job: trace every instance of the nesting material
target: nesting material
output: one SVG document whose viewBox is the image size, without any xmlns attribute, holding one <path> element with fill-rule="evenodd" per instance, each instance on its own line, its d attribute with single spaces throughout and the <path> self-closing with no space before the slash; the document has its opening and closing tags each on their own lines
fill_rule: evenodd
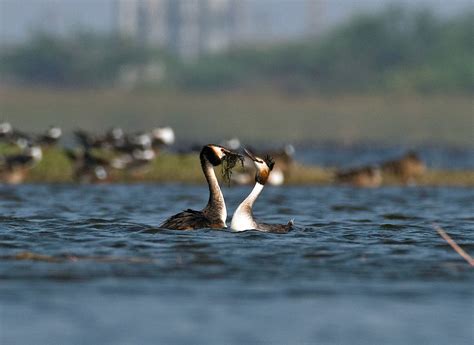
<svg viewBox="0 0 474 345">
<path fill-rule="evenodd" d="M 235 154 L 231 154 L 227 153 L 222 159 L 222 162 L 221 166 L 222 168 L 221 172 L 223 180 L 229 185 L 230 185 L 231 178 L 232 174 L 232 169 L 236 166 L 238 161 L 240 161 L 242 167 L 244 167 L 244 160 L 243 156 Z"/>
</svg>

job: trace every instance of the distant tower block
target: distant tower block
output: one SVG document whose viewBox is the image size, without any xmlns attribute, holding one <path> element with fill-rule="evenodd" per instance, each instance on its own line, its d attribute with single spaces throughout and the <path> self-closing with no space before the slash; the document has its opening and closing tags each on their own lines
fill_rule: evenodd
<svg viewBox="0 0 474 345">
<path fill-rule="evenodd" d="M 307 7 L 306 16 L 307 30 L 307 35 L 315 36 L 320 35 L 325 26 L 325 20 L 324 16 L 326 5 L 326 0 L 307 0 L 306 9 Z"/>
<path fill-rule="evenodd" d="M 116 23 L 118 32 L 122 36 L 131 38 L 135 39 L 138 33 L 138 6 L 139 0 L 119 0 L 115 3 L 116 9 L 116 17 L 117 15 Z"/>
<path fill-rule="evenodd" d="M 202 14 L 203 26 L 202 24 L 201 49 L 205 52 L 215 53 L 226 50 L 230 47 L 232 39 L 234 22 L 233 21 L 235 7 L 234 4 L 235 0 L 207 0 L 207 3 L 205 3 L 204 10 Z"/>
<path fill-rule="evenodd" d="M 120 35 L 126 37 L 137 40 L 149 46 L 162 46 L 167 44 L 168 27 L 167 22 L 169 0 L 116 0 L 116 15 L 117 29 Z"/>
<path fill-rule="evenodd" d="M 201 52 L 201 10 L 205 0 L 186 0 L 184 1 L 178 1 L 178 9 L 177 38 L 176 36 L 177 41 L 175 45 L 177 53 L 185 60 L 192 60 L 197 58 Z"/>
<path fill-rule="evenodd" d="M 246 28 L 248 28 L 248 22 L 249 18 L 248 11 L 247 0 L 230 0 L 229 7 L 229 29 L 230 45 L 238 44 L 242 41 L 245 36 Z"/>
<path fill-rule="evenodd" d="M 168 25 L 168 20 L 169 0 L 146 0 L 148 4 L 147 6 L 148 10 L 148 17 L 149 15 L 148 23 L 149 31 L 147 36 L 147 40 L 150 45 L 157 46 L 166 46 L 169 40 L 168 37 L 169 32 Z"/>
<path fill-rule="evenodd" d="M 154 47 L 162 47 L 175 54 L 185 61 L 192 61 L 205 54 L 223 52 L 236 45 L 253 44 L 261 42 L 274 42 L 287 40 L 290 38 L 315 35 L 319 34 L 324 24 L 324 10 L 328 0 L 167 0 L 115 0 L 117 29 L 121 36 L 128 37 L 144 45 Z"/>
</svg>

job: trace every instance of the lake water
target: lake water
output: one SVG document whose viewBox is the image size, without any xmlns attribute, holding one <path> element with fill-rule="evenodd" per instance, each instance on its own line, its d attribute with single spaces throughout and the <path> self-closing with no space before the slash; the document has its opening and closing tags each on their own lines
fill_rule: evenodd
<svg viewBox="0 0 474 345">
<path fill-rule="evenodd" d="M 474 146 L 460 147 L 452 147 L 445 145 L 429 145 L 415 146 L 385 145 L 370 143 L 344 146 L 339 144 L 334 143 L 332 144 L 314 144 L 297 146 L 295 154 L 296 160 L 309 164 L 314 164 L 320 166 L 346 168 L 367 165 L 375 165 L 385 161 L 398 158 L 404 155 L 408 150 L 414 150 L 427 165 L 430 168 L 436 169 L 459 170 L 474 170 Z"/>
<path fill-rule="evenodd" d="M 64 186 L 26 185 L 17 187 L 0 186 L 0 344 L 7 344 L 286 344 L 472 344 L 474 340 L 474 270 L 447 245 L 432 228 L 433 221 L 439 224 L 468 252 L 474 255 L 474 188 L 442 188 L 396 187 L 370 190 L 345 187 L 267 187 L 255 207 L 255 216 L 265 222 L 285 222 L 295 217 L 296 230 L 283 235 L 254 232 L 233 233 L 229 231 L 203 230 L 186 232 L 161 230 L 157 227 L 166 217 L 186 208 L 201 208 L 207 200 L 206 186 L 156 185 L 109 186 Z M 230 215 L 251 187 L 223 187 Z M 45 256 L 26 256 L 26 252 Z"/>
</svg>

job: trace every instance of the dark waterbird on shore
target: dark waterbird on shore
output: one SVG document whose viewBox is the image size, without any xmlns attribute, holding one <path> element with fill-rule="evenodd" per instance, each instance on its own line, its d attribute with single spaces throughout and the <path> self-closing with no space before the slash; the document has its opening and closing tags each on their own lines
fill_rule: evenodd
<svg viewBox="0 0 474 345">
<path fill-rule="evenodd" d="M 56 145 L 59 141 L 62 135 L 62 131 L 60 127 L 54 126 L 52 126 L 42 134 L 37 137 L 36 142 L 39 145 L 44 147 L 48 147 Z"/>
<path fill-rule="evenodd" d="M 10 184 L 15 184 L 22 183 L 26 177 L 30 169 L 37 163 L 41 160 L 43 155 L 40 147 L 36 146 L 30 146 L 25 149 L 19 154 L 14 154 L 0 157 L 0 181 Z"/>
<path fill-rule="evenodd" d="M 224 198 L 217 179 L 214 169 L 215 166 L 223 165 L 223 175 L 228 177 L 232 168 L 235 166 L 238 160 L 243 161 L 242 156 L 223 147 L 218 145 L 209 144 L 202 148 L 200 154 L 200 163 L 208 184 L 210 193 L 208 202 L 206 206 L 203 210 L 199 211 L 189 209 L 179 213 L 169 218 L 159 226 L 162 228 L 178 230 L 188 230 L 204 228 L 214 228 L 221 229 L 226 227 L 227 212 Z"/>
<path fill-rule="evenodd" d="M 110 166 L 110 162 L 106 159 L 99 157 L 95 156 L 91 151 L 87 150 L 83 151 L 65 150 L 66 155 L 73 163 L 74 172 L 74 176 L 75 180 L 88 183 L 107 182 L 110 177 L 109 172 Z"/>
<path fill-rule="evenodd" d="M 136 149 L 131 153 L 127 153 L 123 154 L 118 157 L 111 160 L 110 165 L 114 168 L 120 170 L 124 170 L 132 173 L 137 177 L 146 172 L 150 168 L 150 164 L 156 157 L 155 151 L 151 149 L 147 149 L 143 150 Z"/>
<path fill-rule="evenodd" d="M 400 179 L 404 183 L 410 183 L 414 182 L 417 178 L 421 177 L 426 171 L 426 166 L 422 159 L 418 155 L 415 151 L 410 151 L 398 159 L 395 159 L 383 162 L 381 165 L 382 172 L 396 177 Z"/>
<path fill-rule="evenodd" d="M 381 172 L 379 168 L 374 166 L 365 166 L 363 167 L 346 170 L 337 171 L 335 176 L 336 182 L 344 184 L 349 184 L 358 187 L 365 187 L 372 188 L 379 187 L 382 182 L 382 176 Z"/>
<path fill-rule="evenodd" d="M 31 148 L 33 141 L 31 136 L 23 132 L 16 129 L 8 122 L 0 123 L 0 141 L 5 143 L 9 145 L 14 145 L 22 149 L 27 149 L 29 145 Z"/>
<path fill-rule="evenodd" d="M 267 156 L 263 159 L 255 156 L 247 150 L 245 150 L 246 154 L 254 163 L 256 168 L 255 181 L 255 186 L 248 196 L 238 207 L 233 216 L 231 226 L 232 230 L 238 231 L 255 230 L 278 233 L 285 233 L 291 230 L 293 226 L 293 220 L 291 220 L 286 224 L 272 224 L 260 223 L 255 220 L 253 215 L 252 208 L 254 203 L 260 194 L 268 180 L 271 172 L 273 170 L 275 163 L 273 159 L 269 156 Z"/>
</svg>

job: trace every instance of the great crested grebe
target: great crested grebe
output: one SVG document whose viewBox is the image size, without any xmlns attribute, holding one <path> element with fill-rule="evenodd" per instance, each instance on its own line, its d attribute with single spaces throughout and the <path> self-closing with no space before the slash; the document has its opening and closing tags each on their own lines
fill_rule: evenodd
<svg viewBox="0 0 474 345">
<path fill-rule="evenodd" d="M 264 159 L 255 156 L 246 150 L 245 151 L 248 156 L 254 163 L 256 167 L 256 172 L 255 179 L 256 183 L 254 188 L 248 196 L 238 207 L 233 216 L 231 224 L 231 229 L 236 231 L 255 230 L 279 233 L 285 233 L 291 230 L 293 226 L 293 221 L 291 220 L 286 224 L 272 224 L 258 223 L 253 216 L 252 208 L 255 201 L 263 189 L 275 164 L 272 158 L 268 156 Z"/>
<path fill-rule="evenodd" d="M 240 157 L 242 156 L 218 145 L 209 144 L 203 147 L 200 153 L 200 160 L 202 169 L 208 183 L 210 195 L 209 200 L 206 206 L 203 210 L 199 211 L 188 209 L 169 218 L 159 226 L 162 228 L 178 230 L 190 230 L 204 228 L 226 228 L 227 211 L 224 199 L 213 167 L 221 165 L 226 156 L 231 157 Z"/>
</svg>

